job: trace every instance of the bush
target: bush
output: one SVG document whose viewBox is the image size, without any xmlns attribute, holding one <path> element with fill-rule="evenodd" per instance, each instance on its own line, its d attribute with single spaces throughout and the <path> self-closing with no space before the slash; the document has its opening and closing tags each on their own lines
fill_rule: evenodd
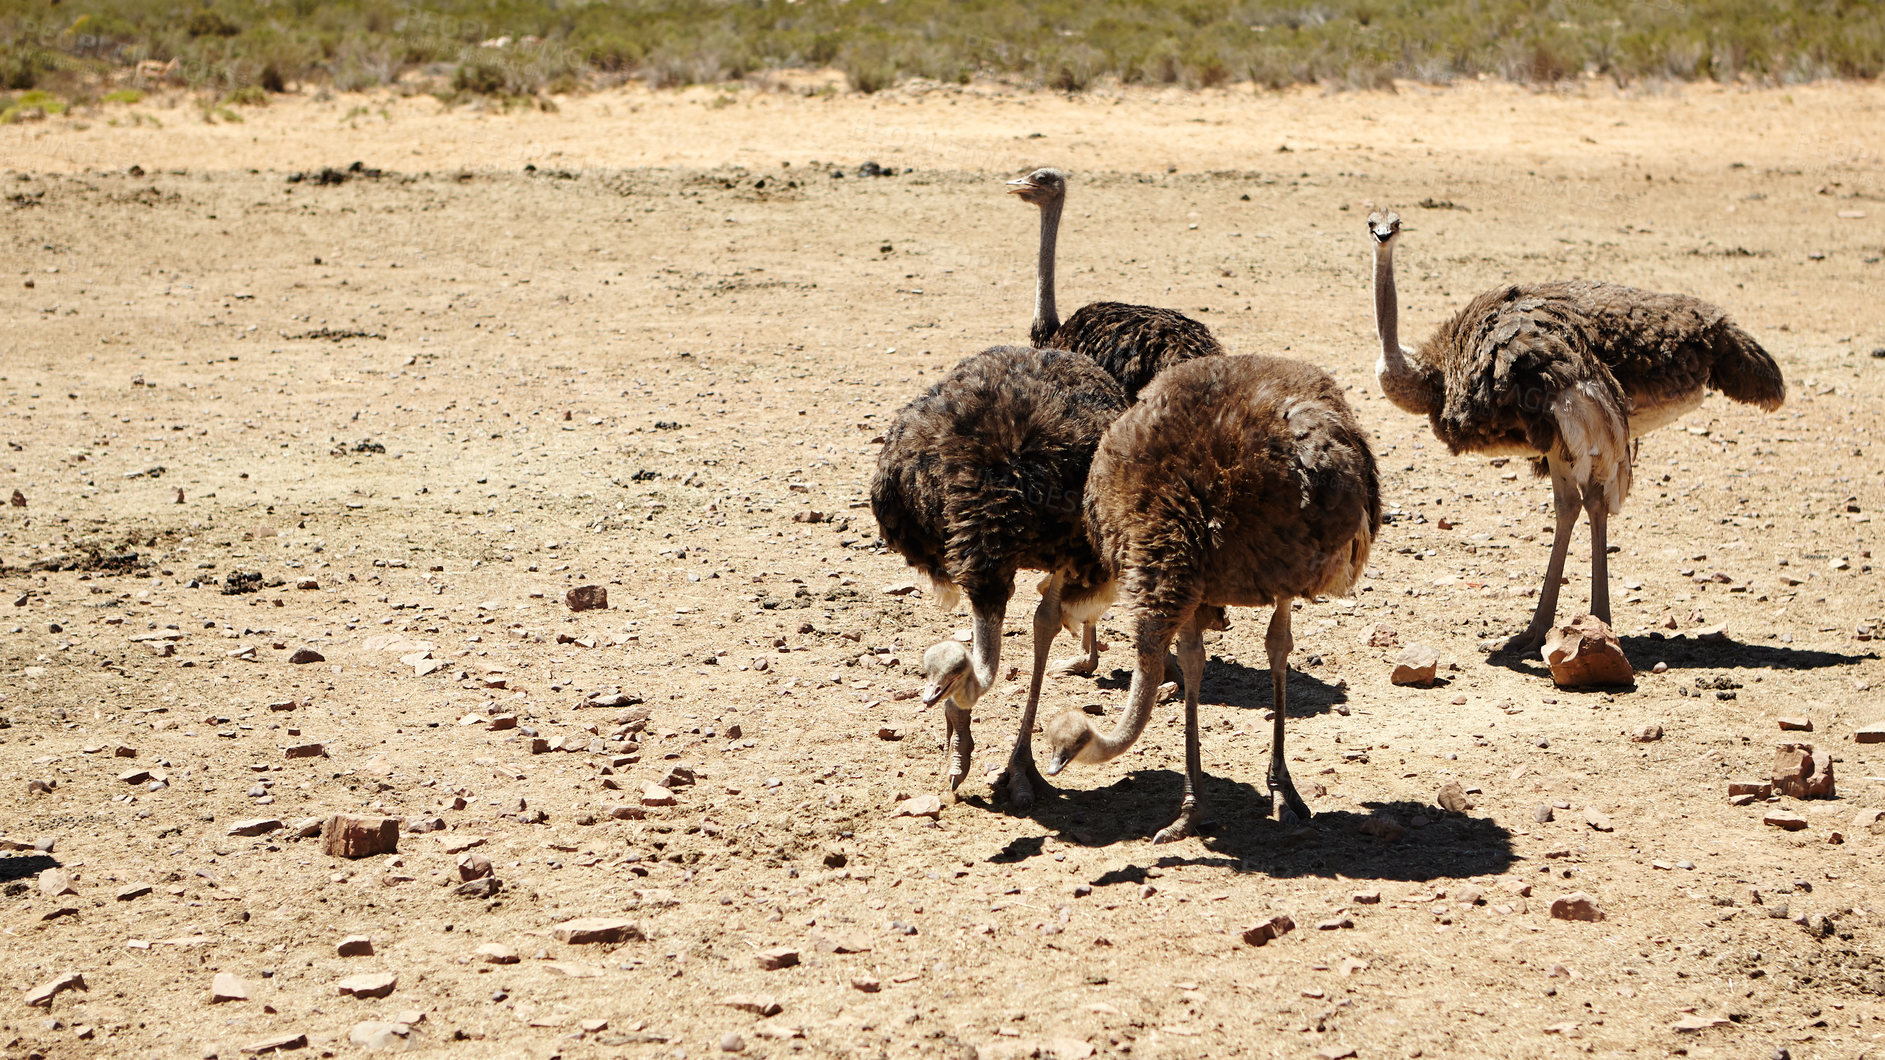
<svg viewBox="0 0 1885 1060">
<path fill-rule="evenodd" d="M 490 59 L 477 58 L 459 63 L 453 74 L 452 87 L 458 92 L 492 96 L 506 94 L 511 83 L 503 64 Z"/>
<path fill-rule="evenodd" d="M 102 101 L 106 103 L 135 104 L 142 101 L 144 93 L 135 89 L 120 89 L 108 93 L 104 96 Z"/>
<path fill-rule="evenodd" d="M 191 38 L 210 37 L 234 37 L 240 32 L 239 28 L 215 10 L 205 7 L 198 7 L 189 17 L 186 23 L 186 31 Z"/>
</svg>

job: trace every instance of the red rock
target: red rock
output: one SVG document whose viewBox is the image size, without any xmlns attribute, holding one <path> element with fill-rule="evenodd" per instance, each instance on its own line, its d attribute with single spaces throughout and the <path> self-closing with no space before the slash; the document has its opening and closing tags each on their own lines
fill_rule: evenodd
<svg viewBox="0 0 1885 1060">
<path fill-rule="evenodd" d="M 1814 728 L 1813 723 L 1809 717 L 1797 716 L 1793 717 L 1781 717 L 1777 719 L 1777 724 L 1782 731 L 1795 731 L 1812 732 Z"/>
<path fill-rule="evenodd" d="M 721 1005 L 752 1013 L 764 1017 L 770 1017 L 782 1011 L 782 1007 L 774 996 L 766 994 L 742 994 L 725 997 L 720 1001 Z"/>
<path fill-rule="evenodd" d="M 487 943 L 479 946 L 476 952 L 481 961 L 485 963 L 500 965 L 510 965 L 518 963 L 519 959 L 510 948 L 498 943 Z"/>
<path fill-rule="evenodd" d="M 375 951 L 370 937 L 363 935 L 351 935 L 342 939 L 336 944 L 337 954 L 342 957 L 372 956 Z"/>
<path fill-rule="evenodd" d="M 1464 813 L 1472 809 L 1474 804 L 1467 796 L 1458 781 L 1450 780 L 1443 785 L 1438 794 L 1437 803 L 1445 810 L 1457 813 Z"/>
<path fill-rule="evenodd" d="M 485 856 L 474 853 L 465 853 L 460 856 L 457 862 L 457 870 L 461 880 L 472 880 L 492 876 L 494 872 L 492 864 Z"/>
<path fill-rule="evenodd" d="M 1885 722 L 1871 724 L 1859 729 L 1854 734 L 1855 741 L 1862 744 L 1885 743 Z"/>
<path fill-rule="evenodd" d="M 307 743 L 286 747 L 285 756 L 290 759 L 320 757 L 324 757 L 326 753 L 323 743 Z"/>
<path fill-rule="evenodd" d="M 1435 680 L 1439 661 L 1438 653 L 1432 648 L 1422 644 L 1415 643 L 1409 645 L 1396 657 L 1390 679 L 1393 684 L 1400 686 L 1428 686 Z"/>
<path fill-rule="evenodd" d="M 295 651 L 288 660 L 291 664 L 301 665 L 326 661 L 324 655 L 310 648 L 302 648 Z"/>
<path fill-rule="evenodd" d="M 1643 726 L 1631 737 L 1634 742 L 1653 742 L 1661 739 L 1665 732 L 1660 724 L 1651 723 Z"/>
<path fill-rule="evenodd" d="M 1582 892 L 1573 892 L 1554 899 L 1550 906 L 1550 916 L 1555 919 L 1591 922 L 1603 920 L 1604 914 L 1596 899 Z"/>
<path fill-rule="evenodd" d="M 1763 824 L 1789 831 L 1799 831 L 1808 827 L 1808 823 L 1803 817 L 1786 810 L 1777 808 L 1768 811 L 1763 819 Z"/>
<path fill-rule="evenodd" d="M 247 837 L 259 836 L 283 827 L 283 823 L 280 819 L 267 818 L 242 820 L 232 823 L 227 831 L 227 835 Z"/>
<path fill-rule="evenodd" d="M 775 948 L 759 952 L 756 959 L 759 967 L 763 970 L 779 970 L 797 965 L 799 961 L 799 955 L 797 951 L 789 948 Z"/>
<path fill-rule="evenodd" d="M 399 819 L 389 817 L 368 817 L 337 813 L 326 820 L 322 834 L 323 851 L 331 856 L 357 858 L 396 852 L 399 833 Z"/>
<path fill-rule="evenodd" d="M 640 800 L 643 806 L 663 807 L 676 805 L 676 799 L 672 791 L 667 788 L 652 782 L 645 782 L 642 787 Z"/>
<path fill-rule="evenodd" d="M 1804 799 L 1835 797 L 1835 785 L 1832 761 L 1828 754 L 1814 752 L 1813 745 L 1801 743 L 1785 743 L 1778 745 L 1772 776 L 1774 790 L 1779 794 Z"/>
<path fill-rule="evenodd" d="M 600 943 L 617 943 L 629 941 L 641 941 L 646 938 L 643 931 L 635 922 L 614 918 L 581 918 L 554 925 L 551 932 L 553 939 L 573 945 Z"/>
<path fill-rule="evenodd" d="M 878 993 L 881 989 L 881 982 L 876 978 L 865 976 L 852 977 L 850 983 L 853 988 L 863 993 Z"/>
<path fill-rule="evenodd" d="M 1397 631 L 1383 624 L 1377 624 L 1373 629 L 1362 634 L 1361 642 L 1364 646 L 1379 648 L 1396 648 L 1400 646 L 1400 641 Z"/>
<path fill-rule="evenodd" d="M 1630 685 L 1634 684 L 1634 671 L 1617 638 L 1607 625 L 1594 616 L 1585 615 L 1564 626 L 1554 627 L 1545 639 L 1544 656 L 1556 685 L 1564 687 Z"/>
<path fill-rule="evenodd" d="M 1242 939 L 1246 944 L 1255 947 L 1263 946 L 1295 928 L 1294 921 L 1287 915 L 1279 914 L 1243 930 Z"/>
<path fill-rule="evenodd" d="M 595 609 L 605 609 L 609 606 L 606 587 L 595 585 L 585 585 L 571 588 L 566 594 L 565 603 L 569 610 L 578 612 Z"/>
<path fill-rule="evenodd" d="M 336 984 L 338 992 L 343 996 L 351 996 L 357 998 L 382 998 L 391 994 L 397 985 L 396 977 L 390 973 L 364 973 L 346 978 Z"/>
<path fill-rule="evenodd" d="M 1750 796 L 1762 799 L 1770 797 L 1773 793 L 1773 786 L 1770 782 L 1730 781 L 1728 785 L 1728 793 L 1730 797 Z"/>
</svg>

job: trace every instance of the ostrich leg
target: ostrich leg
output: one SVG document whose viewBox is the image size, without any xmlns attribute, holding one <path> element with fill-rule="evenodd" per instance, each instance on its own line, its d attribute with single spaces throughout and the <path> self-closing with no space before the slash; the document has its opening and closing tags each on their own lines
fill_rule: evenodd
<svg viewBox="0 0 1885 1060">
<path fill-rule="evenodd" d="M 1199 798 L 1202 781 L 1201 756 L 1197 707 L 1205 653 L 1195 614 L 1178 634 L 1176 648 L 1185 683 L 1186 767 L 1183 797 L 1179 813 L 1175 821 L 1157 833 L 1153 840 L 1154 844 L 1173 842 L 1196 834 L 1203 819 Z"/>
<path fill-rule="evenodd" d="M 971 659 L 972 677 L 976 684 L 973 696 L 977 699 L 994 685 L 998 677 L 1001 632 L 1005 611 L 1000 605 L 975 609 L 972 628 Z M 971 729 L 971 710 L 958 705 L 953 698 L 944 701 L 943 708 L 946 730 L 946 749 L 945 770 L 950 791 L 954 791 L 967 775 L 974 745 Z"/>
<path fill-rule="evenodd" d="M 1587 491 L 1586 508 L 1590 521 L 1592 549 L 1591 570 L 1591 596 L 1590 613 L 1609 625 L 1611 621 L 1607 571 L 1607 507 L 1601 486 L 1593 486 Z"/>
<path fill-rule="evenodd" d="M 1027 810 L 1033 805 L 1037 788 L 1043 792 L 1051 790 L 1039 772 L 1032 757 L 1031 739 L 1050 646 L 1061 625 L 1061 592 L 1065 578 L 1057 573 L 1050 580 L 1044 590 L 1033 620 L 1034 648 L 1030 685 L 1013 750 L 1005 774 L 999 783 L 1005 780 L 1009 802 L 1017 809 Z"/>
<path fill-rule="evenodd" d="M 1523 653 L 1534 651 L 1541 647 L 1555 617 L 1560 585 L 1571 535 L 1579 510 L 1579 490 L 1574 480 L 1556 457 L 1549 457 L 1548 464 L 1553 483 L 1556 526 L 1545 579 L 1540 591 L 1540 599 L 1530 624 L 1525 631 L 1507 641 L 1502 650 Z"/>
<path fill-rule="evenodd" d="M 1081 653 L 1053 662 L 1050 667 L 1053 672 L 1067 674 L 1091 674 L 1097 669 L 1099 653 L 1095 622 L 1088 622 L 1083 624 L 1081 635 Z"/>
<path fill-rule="evenodd" d="M 1265 641 L 1272 681 L 1274 724 L 1272 754 L 1268 777 L 1275 816 L 1280 823 L 1291 816 L 1304 821 L 1311 817 L 1310 811 L 1296 790 L 1288 770 L 1285 752 L 1286 690 L 1288 668 L 1288 656 L 1293 647 L 1291 625 L 1290 598 L 1282 597 L 1277 600 Z"/>
</svg>

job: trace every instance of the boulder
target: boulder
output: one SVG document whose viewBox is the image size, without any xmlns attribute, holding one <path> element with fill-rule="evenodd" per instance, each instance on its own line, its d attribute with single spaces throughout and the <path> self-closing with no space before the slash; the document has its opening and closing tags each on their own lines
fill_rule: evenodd
<svg viewBox="0 0 1885 1060">
<path fill-rule="evenodd" d="M 1395 659 L 1390 681 L 1397 686 L 1429 686 L 1435 680 L 1440 659 L 1436 650 L 1423 644 L 1414 643 L 1408 645 Z"/>
<path fill-rule="evenodd" d="M 1616 636 L 1602 620 L 1586 614 L 1567 625 L 1554 627 L 1547 636 L 1543 652 L 1555 684 L 1561 687 L 1634 685 L 1634 671 Z"/>
</svg>

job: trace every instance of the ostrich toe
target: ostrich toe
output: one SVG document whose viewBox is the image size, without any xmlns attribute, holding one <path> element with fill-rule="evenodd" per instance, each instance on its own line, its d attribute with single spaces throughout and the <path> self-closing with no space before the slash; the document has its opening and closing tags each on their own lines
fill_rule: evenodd
<svg viewBox="0 0 1885 1060">
<path fill-rule="evenodd" d="M 970 724 L 971 720 L 970 712 L 950 703 L 944 705 L 944 716 L 947 729 L 946 742 L 946 773 L 950 790 L 954 791 L 967 775 L 974 745 Z"/>
</svg>

